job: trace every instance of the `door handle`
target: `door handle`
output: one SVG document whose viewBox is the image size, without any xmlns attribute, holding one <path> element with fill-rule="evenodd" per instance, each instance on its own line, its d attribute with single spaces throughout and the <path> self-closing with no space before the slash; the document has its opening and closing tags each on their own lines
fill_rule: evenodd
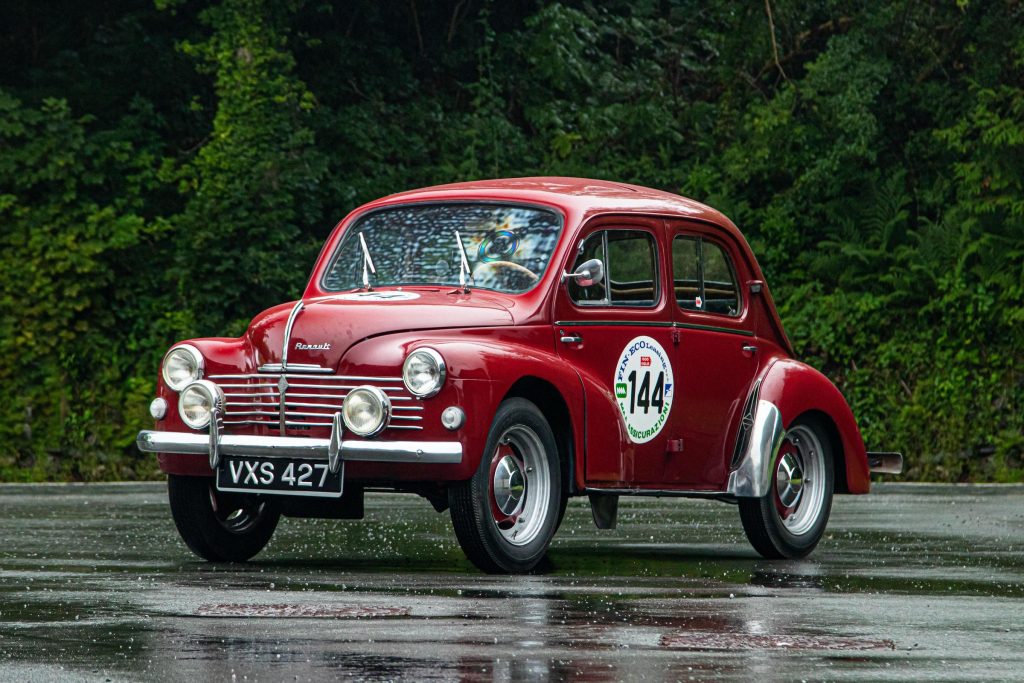
<svg viewBox="0 0 1024 683">
<path fill-rule="evenodd" d="M 742 348 L 743 352 L 750 354 L 756 353 L 758 347 L 754 345 L 744 345 Z"/>
<path fill-rule="evenodd" d="M 579 335 L 575 334 L 569 335 L 564 335 L 559 338 L 562 343 L 573 344 L 583 343 L 583 338 Z"/>
</svg>

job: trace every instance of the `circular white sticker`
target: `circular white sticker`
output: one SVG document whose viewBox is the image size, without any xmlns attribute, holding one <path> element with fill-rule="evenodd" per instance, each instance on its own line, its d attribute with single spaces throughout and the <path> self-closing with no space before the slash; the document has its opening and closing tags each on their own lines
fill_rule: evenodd
<svg viewBox="0 0 1024 683">
<path fill-rule="evenodd" d="M 367 291 L 340 295 L 336 298 L 343 300 L 355 301 L 384 302 L 405 301 L 419 299 L 419 294 L 411 292 L 391 291 Z"/>
<path fill-rule="evenodd" d="M 636 443 L 645 443 L 652 440 L 664 427 L 671 410 L 674 386 L 673 372 L 668 355 L 662 346 L 651 337 L 641 336 L 631 340 L 621 353 L 617 363 L 614 378 L 615 396 L 631 440 Z"/>
</svg>

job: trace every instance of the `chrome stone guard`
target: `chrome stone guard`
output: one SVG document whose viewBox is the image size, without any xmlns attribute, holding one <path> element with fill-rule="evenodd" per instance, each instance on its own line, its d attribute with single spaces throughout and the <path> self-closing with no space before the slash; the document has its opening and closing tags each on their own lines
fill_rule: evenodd
<svg viewBox="0 0 1024 683">
<path fill-rule="evenodd" d="M 759 399 L 755 412 L 749 441 L 738 466 L 729 476 L 727 493 L 738 498 L 759 498 L 768 494 L 771 489 L 771 479 L 778 453 L 785 435 L 780 411 L 772 402 Z"/>
<path fill-rule="evenodd" d="M 233 435 L 221 433 L 222 411 L 217 407 L 212 415 L 209 434 L 144 430 L 137 435 L 137 446 L 141 452 L 208 455 L 211 469 L 216 469 L 222 455 L 261 457 L 295 457 L 327 460 L 331 472 L 337 472 L 343 460 L 379 462 L 440 464 L 458 464 L 462 462 L 462 444 L 458 442 L 380 441 L 343 440 L 341 413 L 334 413 L 331 434 L 327 439 L 302 437 Z"/>
</svg>

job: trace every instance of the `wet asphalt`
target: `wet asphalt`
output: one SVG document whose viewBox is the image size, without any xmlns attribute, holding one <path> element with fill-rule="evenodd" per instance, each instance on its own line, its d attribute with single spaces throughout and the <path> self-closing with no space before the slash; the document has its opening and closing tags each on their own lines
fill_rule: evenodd
<svg viewBox="0 0 1024 683">
<path fill-rule="evenodd" d="M 827 536 L 809 560 L 763 561 L 746 544 L 735 507 L 723 503 L 674 499 L 622 499 L 618 530 L 595 530 L 584 498 L 572 500 L 542 575 L 485 577 L 467 563 L 456 544 L 449 519 L 415 496 L 369 494 L 365 521 L 283 520 L 268 548 L 248 565 L 212 565 L 195 560 L 177 537 L 161 483 L 112 485 L 0 485 L 0 680 L 326 680 L 330 679 L 507 681 L 514 680 L 1020 680 L 1024 673 L 1024 486 L 877 485 L 871 496 L 837 498 Z"/>
</svg>

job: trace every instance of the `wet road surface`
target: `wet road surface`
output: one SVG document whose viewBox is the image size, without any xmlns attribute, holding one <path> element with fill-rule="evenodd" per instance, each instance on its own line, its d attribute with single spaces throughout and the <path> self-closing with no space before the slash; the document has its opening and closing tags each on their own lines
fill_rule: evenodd
<svg viewBox="0 0 1024 683">
<path fill-rule="evenodd" d="M 362 680 L 832 680 L 1019 680 L 1024 673 L 1024 486 L 961 486 L 877 485 L 872 496 L 837 498 L 827 536 L 809 560 L 773 563 L 759 559 L 745 542 L 735 507 L 717 502 L 667 499 L 622 499 L 618 530 L 596 531 L 584 499 L 573 499 L 553 546 L 545 575 L 489 578 L 469 566 L 456 544 L 449 519 L 415 496 L 368 495 L 364 522 L 283 519 L 269 547 L 248 565 L 212 565 L 196 561 L 179 540 L 170 518 L 164 484 L 0 486 L 0 680 L 324 680 L 348 676 Z"/>
</svg>

